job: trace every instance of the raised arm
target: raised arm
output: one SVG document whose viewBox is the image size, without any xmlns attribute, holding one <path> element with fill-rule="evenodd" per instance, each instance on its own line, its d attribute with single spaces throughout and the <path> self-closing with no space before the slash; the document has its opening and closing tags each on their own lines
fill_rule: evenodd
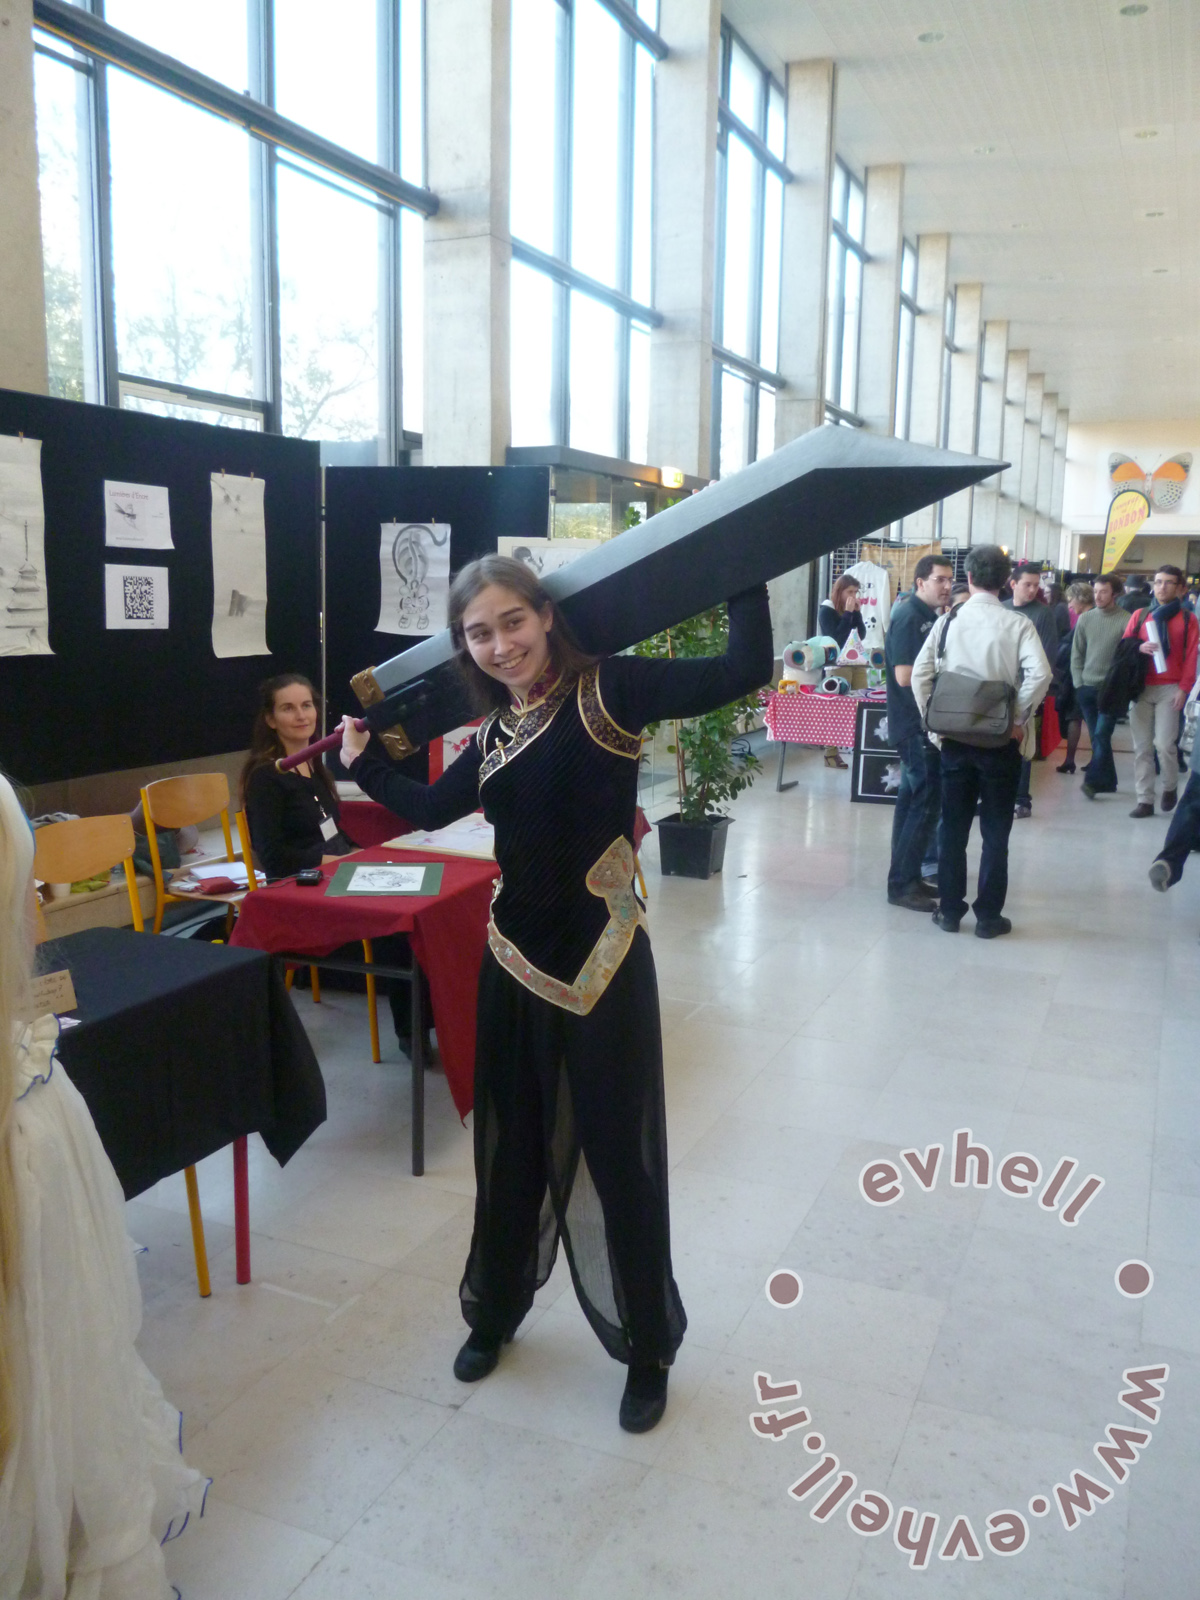
<svg viewBox="0 0 1200 1600">
<path fill-rule="evenodd" d="M 765 585 L 729 599 L 729 639 L 725 655 L 683 660 L 612 657 L 601 663 L 600 688 L 608 714 L 626 731 L 637 735 L 648 723 L 700 715 L 747 695 L 770 680 L 775 662 L 767 591 Z"/>
<path fill-rule="evenodd" d="M 470 744 L 433 785 L 426 785 L 407 777 L 369 749 L 348 763 L 349 776 L 373 799 L 417 828 L 434 830 L 466 816 L 479 808 L 478 780 L 480 753 L 477 741 L 473 739 Z"/>
</svg>

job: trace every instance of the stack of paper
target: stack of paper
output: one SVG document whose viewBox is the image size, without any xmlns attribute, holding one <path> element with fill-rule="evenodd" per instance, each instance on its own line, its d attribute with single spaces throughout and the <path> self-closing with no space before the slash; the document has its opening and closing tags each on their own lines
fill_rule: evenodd
<svg viewBox="0 0 1200 1600">
<path fill-rule="evenodd" d="M 482 860 L 494 860 L 494 829 L 479 812 L 436 831 L 405 834 L 386 841 L 386 847 L 427 852 L 436 855 L 464 856 Z"/>
<path fill-rule="evenodd" d="M 197 890 L 204 891 L 207 881 L 219 879 L 230 879 L 239 891 L 249 887 L 247 870 L 244 861 L 229 862 L 215 862 L 189 867 L 185 875 L 174 878 L 169 886 L 172 891 L 188 892 Z"/>
</svg>

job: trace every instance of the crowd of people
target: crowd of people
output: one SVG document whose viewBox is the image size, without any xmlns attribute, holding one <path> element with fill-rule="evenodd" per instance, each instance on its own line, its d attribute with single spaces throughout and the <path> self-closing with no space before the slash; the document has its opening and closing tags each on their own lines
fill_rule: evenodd
<svg viewBox="0 0 1200 1600">
<path fill-rule="evenodd" d="M 1183 571 L 1169 563 L 1127 587 L 1116 573 L 1045 590 L 1040 566 L 1013 563 L 999 546 L 976 546 L 966 558 L 966 585 L 954 584 L 954 563 L 947 555 L 926 554 L 915 567 L 913 590 L 892 611 L 885 651 L 889 730 L 901 764 L 887 887 L 889 904 L 930 914 L 943 930 L 956 933 L 966 912 L 966 850 L 974 817 L 979 815 L 982 853 L 974 910 L 976 936 L 989 939 L 1012 931 L 1006 916 L 1008 842 L 1013 821 L 1032 817 L 1031 772 L 1039 753 L 1043 704 L 1049 694 L 1067 745 L 1057 773 L 1072 776 L 1084 724 L 1092 753 L 1082 775 L 1081 794 L 1090 801 L 1118 791 L 1112 732 L 1127 706 L 1133 746 L 1136 802 L 1129 816 L 1140 821 L 1155 816 L 1156 783 L 1162 812 L 1174 814 L 1166 843 L 1149 870 L 1153 887 L 1164 891 L 1178 881 L 1188 854 L 1200 845 L 1200 785 L 1193 771 L 1181 803 L 1178 791 L 1190 718 L 1196 714 L 1199 622 Z M 935 695 L 940 680 L 946 705 L 976 704 L 975 721 L 938 719 Z M 989 689 L 993 706 L 1006 706 L 1006 722 L 997 733 L 979 710 Z M 936 858 L 936 880 L 927 870 Z"/>
</svg>

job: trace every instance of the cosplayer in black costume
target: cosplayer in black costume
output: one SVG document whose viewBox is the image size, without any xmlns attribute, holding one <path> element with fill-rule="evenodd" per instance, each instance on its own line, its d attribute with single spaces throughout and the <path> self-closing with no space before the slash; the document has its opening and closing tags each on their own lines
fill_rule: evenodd
<svg viewBox="0 0 1200 1600">
<path fill-rule="evenodd" d="M 654 967 L 643 909 L 634 892 L 633 837 L 642 728 L 650 722 L 702 714 L 756 689 L 771 676 L 774 649 L 765 586 L 729 601 L 729 645 L 723 657 L 677 661 L 612 656 L 575 674 L 549 667 L 522 702 L 491 710 L 468 749 L 432 787 L 410 781 L 371 751 L 350 762 L 349 771 L 367 793 L 419 828 L 438 828 L 480 807 L 493 825 L 501 877 L 493 902 L 478 994 L 474 1140 L 477 1187 L 474 1234 L 459 1297 L 472 1333 L 455 1369 L 461 1376 L 484 1377 L 550 1274 L 561 1236 L 583 1312 L 609 1354 L 649 1380 L 661 1400 L 640 1418 L 623 1402 L 621 1423 L 635 1432 L 659 1420 L 667 1374 L 687 1323 L 671 1268 L 660 1019 Z M 501 590 L 516 564 L 485 557 L 486 582 Z M 537 589 L 530 610 L 550 604 L 527 572 L 519 589 Z"/>
</svg>

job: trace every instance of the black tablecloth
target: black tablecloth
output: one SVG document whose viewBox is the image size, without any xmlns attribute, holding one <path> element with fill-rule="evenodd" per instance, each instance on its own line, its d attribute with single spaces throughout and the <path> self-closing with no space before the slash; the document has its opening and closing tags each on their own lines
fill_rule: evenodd
<svg viewBox="0 0 1200 1600">
<path fill-rule="evenodd" d="M 80 1025 L 63 1030 L 57 1056 L 84 1098 L 128 1199 L 250 1132 L 259 1131 L 272 1154 L 283 1165 L 326 1117 L 325 1089 L 316 1058 L 286 990 L 278 965 L 262 952 L 115 929 L 91 929 L 40 946 L 40 971 L 71 970 Z"/>
</svg>

